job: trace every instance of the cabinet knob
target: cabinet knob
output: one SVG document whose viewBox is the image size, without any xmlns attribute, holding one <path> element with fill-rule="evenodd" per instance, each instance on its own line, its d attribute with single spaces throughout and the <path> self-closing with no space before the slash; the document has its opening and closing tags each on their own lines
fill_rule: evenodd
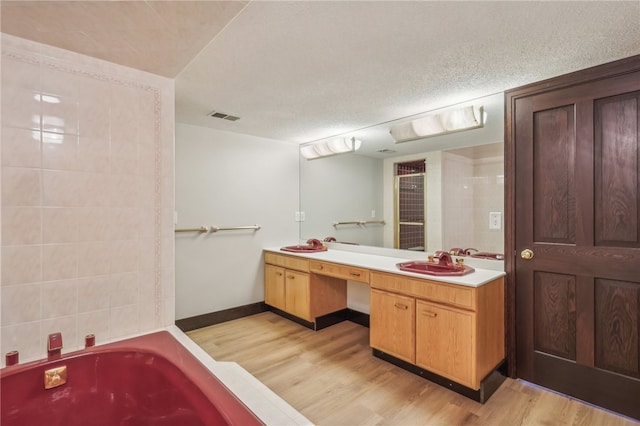
<svg viewBox="0 0 640 426">
<path fill-rule="evenodd" d="M 279 272 L 277 272 L 276 275 L 279 276 L 283 276 L 283 273 Z"/>
<path fill-rule="evenodd" d="M 350 275 L 353 276 L 360 277 L 361 274 L 359 273 L 354 272 L 350 272 Z"/>
<path fill-rule="evenodd" d="M 287 278 L 290 279 L 295 279 L 295 276 L 292 275 L 288 275 Z"/>
<path fill-rule="evenodd" d="M 399 309 L 406 310 L 408 309 L 408 306 L 403 304 L 397 303 L 396 302 L 394 306 Z"/>
<path fill-rule="evenodd" d="M 422 314 L 426 316 L 433 317 L 433 318 L 437 317 L 437 313 L 428 311 L 423 311 Z"/>
</svg>

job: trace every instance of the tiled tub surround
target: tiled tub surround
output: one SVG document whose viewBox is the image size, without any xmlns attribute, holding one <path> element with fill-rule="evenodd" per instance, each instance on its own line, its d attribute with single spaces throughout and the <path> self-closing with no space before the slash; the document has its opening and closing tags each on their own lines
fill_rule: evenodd
<svg viewBox="0 0 640 426">
<path fill-rule="evenodd" d="M 174 319 L 173 226 L 173 162 L 174 96 L 173 81 L 168 79 L 2 34 L 2 229 L 1 344 L 3 353 L 12 350 L 20 351 L 22 361 L 44 357 L 47 334 L 57 331 L 63 332 L 66 353 L 81 345 L 86 334 L 96 334 L 98 342 L 130 336 L 172 324 Z"/>
</svg>

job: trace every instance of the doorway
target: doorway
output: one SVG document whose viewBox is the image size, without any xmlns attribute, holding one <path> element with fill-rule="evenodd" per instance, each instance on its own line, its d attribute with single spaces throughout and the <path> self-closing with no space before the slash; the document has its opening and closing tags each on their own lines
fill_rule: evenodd
<svg viewBox="0 0 640 426">
<path fill-rule="evenodd" d="M 426 251 L 426 219 L 425 215 L 426 207 L 426 162 L 423 160 L 399 163 L 395 165 L 395 217 L 394 248 L 421 251 Z"/>
<path fill-rule="evenodd" d="M 639 419 L 640 361 L 640 56 L 627 59 L 507 92 L 507 133 L 506 137 L 508 230 L 507 240 L 508 314 L 511 374 L 526 380 Z"/>
</svg>

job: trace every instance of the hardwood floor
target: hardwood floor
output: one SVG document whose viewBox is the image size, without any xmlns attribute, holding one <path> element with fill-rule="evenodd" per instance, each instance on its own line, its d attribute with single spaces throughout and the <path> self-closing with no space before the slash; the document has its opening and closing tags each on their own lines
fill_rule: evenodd
<svg viewBox="0 0 640 426">
<path fill-rule="evenodd" d="M 464 397 L 372 356 L 368 343 L 369 329 L 348 321 L 315 332 L 270 312 L 260 314 L 192 331 L 187 334 L 216 360 L 237 362 L 316 425 L 579 425 L 636 426 L 640 423 L 530 385 L 524 382 L 508 379 L 484 405 Z"/>
</svg>

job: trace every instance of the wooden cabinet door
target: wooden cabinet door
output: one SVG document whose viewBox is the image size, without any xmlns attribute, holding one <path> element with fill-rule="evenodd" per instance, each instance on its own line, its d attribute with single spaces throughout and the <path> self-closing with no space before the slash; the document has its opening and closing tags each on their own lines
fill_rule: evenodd
<svg viewBox="0 0 640 426">
<path fill-rule="evenodd" d="M 474 376 L 474 362 L 475 356 L 474 349 L 475 335 L 474 331 L 475 313 L 448 309 L 444 307 L 418 300 L 416 304 L 416 365 L 464 385 L 476 389 L 480 388 Z"/>
<path fill-rule="evenodd" d="M 285 269 L 277 266 L 266 264 L 265 267 L 265 302 L 266 304 L 282 310 L 286 310 L 285 291 Z"/>
<path fill-rule="evenodd" d="M 370 346 L 410 363 L 415 363 L 415 299 L 408 297 L 372 289 L 370 301 Z"/>
<path fill-rule="evenodd" d="M 310 281 L 309 274 L 289 270 L 285 270 L 285 289 L 286 307 L 285 311 L 291 314 L 308 321 L 312 321 L 310 310 Z"/>
</svg>

